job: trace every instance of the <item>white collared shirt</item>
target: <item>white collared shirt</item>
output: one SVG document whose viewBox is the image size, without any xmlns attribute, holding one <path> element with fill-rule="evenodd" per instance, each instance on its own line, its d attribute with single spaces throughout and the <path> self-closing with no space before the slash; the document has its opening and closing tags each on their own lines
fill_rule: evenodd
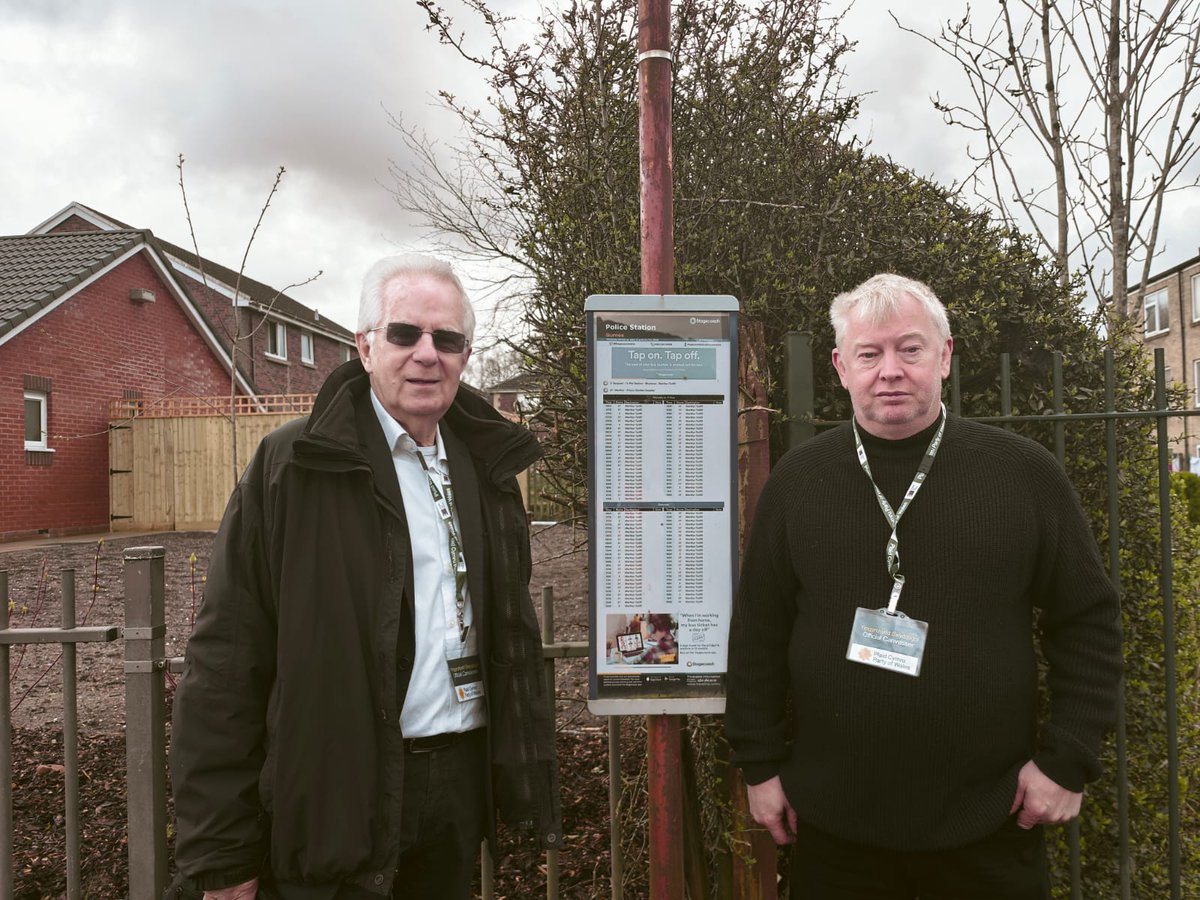
<svg viewBox="0 0 1200 900">
<path fill-rule="evenodd" d="M 424 451 L 429 473 L 440 480 L 438 488 L 449 481 L 449 466 L 439 426 L 434 447 L 420 448 L 402 426 L 385 410 L 372 388 L 371 401 L 391 451 L 406 516 L 413 561 L 415 652 L 409 685 L 399 721 L 404 737 L 422 737 L 477 728 L 486 724 L 486 710 L 482 698 L 458 702 L 446 660 L 477 653 L 478 642 L 474 627 L 470 598 L 464 586 L 464 624 L 468 626 L 467 642 L 462 643 L 457 617 L 455 568 L 458 562 L 451 557 L 448 523 L 439 515 L 430 488 L 429 478 L 416 455 Z M 453 511 L 455 528 L 461 533 L 456 507 Z"/>
</svg>

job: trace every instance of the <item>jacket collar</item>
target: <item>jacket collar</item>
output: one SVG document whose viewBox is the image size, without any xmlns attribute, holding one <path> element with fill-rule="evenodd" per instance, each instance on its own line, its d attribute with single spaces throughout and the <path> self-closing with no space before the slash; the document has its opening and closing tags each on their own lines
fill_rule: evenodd
<svg viewBox="0 0 1200 900">
<path fill-rule="evenodd" d="M 355 359 L 341 365 L 329 375 L 318 394 L 307 424 L 295 447 L 296 461 L 313 468 L 341 470 L 369 465 L 378 471 L 380 450 L 390 466 L 390 456 L 382 430 L 370 404 L 369 379 L 359 360 Z M 507 420 L 484 399 L 465 386 L 460 385 L 454 402 L 444 417 L 445 423 L 463 443 L 479 467 L 482 476 L 497 485 L 527 468 L 540 457 L 541 451 L 535 436 L 525 428 Z"/>
</svg>

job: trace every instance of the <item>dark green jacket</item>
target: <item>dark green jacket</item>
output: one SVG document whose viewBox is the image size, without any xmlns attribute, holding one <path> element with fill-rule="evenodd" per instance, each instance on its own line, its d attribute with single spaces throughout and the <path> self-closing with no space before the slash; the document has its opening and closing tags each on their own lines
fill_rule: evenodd
<svg viewBox="0 0 1200 900">
<path fill-rule="evenodd" d="M 176 865 L 198 888 L 228 886 L 268 872 L 281 881 L 312 883 L 352 882 L 384 895 L 390 891 L 397 858 L 403 759 L 399 719 L 414 651 L 411 553 L 403 504 L 390 453 L 370 402 L 368 378 L 357 359 L 336 369 L 323 386 L 310 417 L 284 426 L 265 438 L 233 494 L 216 538 L 204 595 L 175 702 L 171 758 L 177 825 Z M 561 835 L 552 709 L 542 672 L 540 635 L 528 588 L 531 566 L 526 515 L 515 477 L 540 454 L 530 432 L 507 421 L 479 397 L 462 388 L 442 424 L 454 484 L 484 665 L 493 804 L 506 823 L 537 829 L 545 846 L 557 846 Z"/>
</svg>

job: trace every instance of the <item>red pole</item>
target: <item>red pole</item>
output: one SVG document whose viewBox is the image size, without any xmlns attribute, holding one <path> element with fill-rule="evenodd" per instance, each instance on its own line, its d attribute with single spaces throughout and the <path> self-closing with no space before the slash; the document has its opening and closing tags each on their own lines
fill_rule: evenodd
<svg viewBox="0 0 1200 900">
<path fill-rule="evenodd" d="M 639 0 L 639 100 L 641 243 L 641 272 L 642 292 L 650 294 L 674 294 L 674 272 L 671 119 L 672 69 L 670 14 L 670 0 Z"/>
<path fill-rule="evenodd" d="M 672 69 L 670 0 L 639 0 L 639 100 L 641 247 L 641 280 L 643 294 L 674 294 L 671 120 Z M 651 900 L 682 900 L 684 890 L 682 818 L 681 716 L 653 715 L 647 717 L 648 751 L 648 816 Z"/>
</svg>

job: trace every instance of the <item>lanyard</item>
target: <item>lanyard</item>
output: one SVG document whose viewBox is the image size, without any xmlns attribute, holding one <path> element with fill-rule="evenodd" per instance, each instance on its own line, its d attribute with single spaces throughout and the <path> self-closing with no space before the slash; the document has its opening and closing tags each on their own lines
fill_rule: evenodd
<svg viewBox="0 0 1200 900">
<path fill-rule="evenodd" d="M 930 470 L 943 438 L 946 420 L 946 409 L 942 403 L 939 428 L 932 439 L 899 508 L 894 511 L 887 499 L 873 479 L 866 452 L 861 440 L 856 421 L 851 419 L 858 459 L 874 490 L 880 507 L 892 530 L 886 546 L 886 562 L 889 574 L 894 582 L 887 610 L 888 614 L 894 615 L 905 583 L 904 577 L 900 572 L 899 542 L 897 529 L 901 518 L 922 486 Z"/>
<path fill-rule="evenodd" d="M 461 642 L 466 643 L 469 627 L 465 622 L 465 597 L 466 573 L 461 541 L 453 518 L 454 499 L 450 481 L 443 476 L 436 480 L 418 446 L 416 450 L 417 458 L 426 474 L 432 498 L 439 515 L 447 526 L 448 541 L 451 561 L 455 572 L 455 599 L 457 619 Z M 438 480 L 443 481 L 439 487 Z"/>
</svg>

